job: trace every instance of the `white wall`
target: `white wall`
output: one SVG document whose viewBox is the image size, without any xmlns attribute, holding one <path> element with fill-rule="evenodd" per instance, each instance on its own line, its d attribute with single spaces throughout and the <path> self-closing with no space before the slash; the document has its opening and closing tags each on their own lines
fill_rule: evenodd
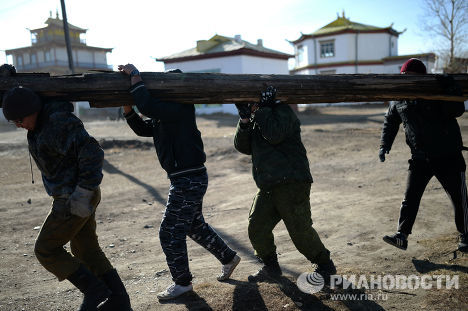
<svg viewBox="0 0 468 311">
<path fill-rule="evenodd" d="M 74 51 L 76 51 L 76 59 L 73 61 L 77 61 L 83 63 L 93 63 L 93 53 L 89 51 L 79 49 Z"/>
<path fill-rule="evenodd" d="M 365 33 L 363 34 L 359 34 L 358 38 L 358 60 L 379 60 L 385 57 L 390 56 L 390 34 L 386 33 Z"/>
<path fill-rule="evenodd" d="M 356 60 L 356 38 L 358 47 L 358 60 L 361 61 L 365 60 L 370 61 L 380 60 L 385 57 L 398 55 L 398 38 L 388 33 L 346 33 L 343 34 L 321 37 L 314 39 L 307 39 L 294 46 L 296 50 L 298 45 L 304 46 L 304 61 L 299 63 L 296 55 L 296 63 L 295 67 L 303 67 L 312 64 L 324 64 L 340 62 L 352 62 Z M 320 47 L 321 42 L 333 41 L 335 54 L 333 57 L 320 57 L 321 51 Z M 345 69 L 337 69 L 337 73 L 355 73 Z M 357 72 L 368 72 L 367 67 Z M 383 72 L 383 69 L 377 69 L 377 72 Z M 308 74 L 316 74 L 314 70 Z M 318 71 L 323 70 L 327 69 L 318 69 Z M 390 46 L 393 41 L 393 47 Z"/>
<path fill-rule="evenodd" d="M 217 72 L 229 74 L 287 74 L 289 73 L 287 60 L 282 60 L 258 57 L 243 55 L 237 55 L 235 56 L 231 56 L 205 59 L 195 60 L 165 64 L 165 70 L 174 69 L 179 69 L 185 72 Z"/>
</svg>

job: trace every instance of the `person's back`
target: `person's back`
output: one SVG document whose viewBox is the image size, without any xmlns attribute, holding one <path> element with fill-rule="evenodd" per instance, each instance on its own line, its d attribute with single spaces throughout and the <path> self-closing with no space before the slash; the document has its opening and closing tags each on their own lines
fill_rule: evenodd
<svg viewBox="0 0 468 311">
<path fill-rule="evenodd" d="M 456 118 L 460 116 L 465 112 L 464 102 L 447 102 L 424 100 L 405 100 L 391 103 L 386 115 L 382 131 L 382 146 L 389 150 L 398 131 L 400 123 L 403 123 L 406 138 L 406 142 L 410 148 L 413 155 L 417 154 L 421 154 L 432 157 L 447 155 L 456 153 L 462 150 L 463 144 L 460 129 Z"/>
<path fill-rule="evenodd" d="M 28 143 L 30 152 L 42 174 L 44 186 L 49 195 L 54 196 L 73 193 L 77 183 L 82 187 L 89 189 L 96 189 L 102 181 L 102 166 L 104 155 L 103 151 L 96 140 L 86 132 L 81 121 L 73 113 L 73 104 L 63 101 L 45 101 L 44 106 L 38 116 L 36 129 L 28 132 Z M 80 158 L 87 161 L 79 161 Z"/>
<path fill-rule="evenodd" d="M 303 145 L 301 138 L 300 122 L 296 115 L 289 105 L 278 104 L 272 107 L 261 109 L 256 112 L 253 121 L 244 129 L 251 132 L 249 140 L 241 140 L 245 136 L 239 135 L 235 135 L 234 144 L 238 151 L 252 155 L 252 171 L 254 179 L 259 188 L 266 188 L 280 183 L 299 182 L 312 182 L 306 150 Z M 242 124 L 240 124 L 237 132 L 243 132 Z"/>
</svg>

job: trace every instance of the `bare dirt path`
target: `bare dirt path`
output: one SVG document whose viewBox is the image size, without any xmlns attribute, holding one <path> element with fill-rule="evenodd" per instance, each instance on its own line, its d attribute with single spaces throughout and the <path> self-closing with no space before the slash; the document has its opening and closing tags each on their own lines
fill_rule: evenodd
<svg viewBox="0 0 468 311">
<path fill-rule="evenodd" d="M 286 275 L 279 283 L 248 284 L 246 277 L 260 266 L 253 256 L 247 233 L 247 217 L 256 188 L 250 173 L 250 158 L 236 152 L 232 144 L 237 117 L 221 115 L 198 117 L 198 124 L 204 140 L 210 183 L 204 204 L 204 213 L 207 221 L 240 253 L 242 260 L 229 282 L 219 283 L 215 278 L 221 266 L 214 257 L 192 241 L 188 241 L 189 254 L 195 292 L 173 302 L 160 304 L 155 294 L 170 284 L 170 278 L 157 234 L 163 211 L 169 184 L 164 171 L 159 167 L 151 140 L 136 137 L 123 121 L 85 122 L 86 129 L 102 143 L 105 150 L 104 179 L 102 185 L 103 198 L 97 212 L 99 238 L 104 250 L 120 273 L 131 297 L 134 310 L 407 310 L 468 310 L 468 257 L 458 252 L 455 260 L 453 251 L 456 247 L 456 233 L 451 205 L 440 184 L 433 179 L 426 190 L 418 217 L 406 253 L 382 242 L 382 236 L 395 231 L 400 203 L 404 191 L 409 150 L 404 141 L 404 134 L 401 130 L 385 164 L 377 161 L 381 126 L 386 107 L 379 105 L 356 107 L 323 107 L 300 113 L 303 140 L 308 152 L 314 183 L 310 194 L 314 226 L 331 252 L 340 274 L 371 275 L 459 275 L 459 289 L 452 289 L 365 291 L 379 299 L 334 301 L 328 293 L 311 295 L 300 292 L 294 284 L 298 275 L 311 269 L 311 265 L 294 247 L 283 224 L 279 224 L 275 231 L 280 263 Z M 38 229 L 49 210 L 50 200 L 43 189 L 39 171 L 33 166 L 36 183 L 32 184 L 24 131 L 2 126 L 0 135 L 0 310 L 74 310 L 79 305 L 81 294 L 67 282 L 59 282 L 41 267 L 34 256 L 33 248 Z M 468 138 L 468 114 L 459 119 L 463 136 Z"/>
</svg>

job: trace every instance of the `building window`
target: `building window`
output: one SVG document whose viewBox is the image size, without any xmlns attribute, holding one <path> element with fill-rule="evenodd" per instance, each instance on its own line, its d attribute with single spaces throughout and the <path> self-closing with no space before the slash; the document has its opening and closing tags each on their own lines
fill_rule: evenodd
<svg viewBox="0 0 468 311">
<path fill-rule="evenodd" d="M 23 60 L 22 56 L 17 56 L 17 65 L 21 67 L 23 66 Z"/>
<path fill-rule="evenodd" d="M 298 47 L 297 45 L 296 55 L 297 63 L 300 64 L 304 61 L 304 47 L 303 45 L 299 45 Z"/>
<path fill-rule="evenodd" d="M 51 61 L 50 50 L 46 50 L 48 51 L 45 51 L 44 56 L 45 54 L 44 58 L 45 56 L 45 62 L 47 62 Z"/>
<path fill-rule="evenodd" d="M 320 52 L 321 58 L 335 57 L 334 41 L 322 41 L 324 42 L 320 42 Z"/>
<path fill-rule="evenodd" d="M 31 54 L 31 64 L 37 64 L 37 58 L 36 54 Z"/>
</svg>

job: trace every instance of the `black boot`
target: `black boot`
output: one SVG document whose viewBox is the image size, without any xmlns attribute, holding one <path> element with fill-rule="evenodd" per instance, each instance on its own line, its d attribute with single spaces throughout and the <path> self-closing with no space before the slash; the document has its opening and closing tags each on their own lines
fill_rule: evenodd
<svg viewBox="0 0 468 311">
<path fill-rule="evenodd" d="M 282 272 L 278 262 L 277 255 L 275 254 L 267 258 L 263 259 L 264 266 L 254 274 L 248 276 L 248 281 L 251 282 L 275 281 L 282 275 Z"/>
<path fill-rule="evenodd" d="M 318 273 L 323 277 L 325 285 L 329 285 L 331 280 L 331 276 L 336 274 L 337 272 L 336 267 L 334 263 L 330 258 L 329 261 L 325 263 L 319 264 L 317 264 L 317 269 L 314 271 Z"/>
<path fill-rule="evenodd" d="M 468 253 L 468 233 L 463 233 L 465 234 L 460 234 L 459 238 L 458 249 L 459 251 L 463 252 Z"/>
<path fill-rule="evenodd" d="M 93 311 L 97 310 L 97 306 L 105 301 L 111 294 L 111 292 L 107 286 L 93 274 L 84 266 L 81 264 L 77 271 L 73 272 L 67 279 L 84 294 L 83 302 L 80 307 L 79 311 Z"/>
<path fill-rule="evenodd" d="M 132 311 L 129 297 L 126 290 L 124 285 L 119 275 L 115 269 L 112 269 L 104 274 L 101 278 L 108 287 L 112 292 L 112 293 L 107 302 L 100 307 L 98 311 Z"/>
</svg>

